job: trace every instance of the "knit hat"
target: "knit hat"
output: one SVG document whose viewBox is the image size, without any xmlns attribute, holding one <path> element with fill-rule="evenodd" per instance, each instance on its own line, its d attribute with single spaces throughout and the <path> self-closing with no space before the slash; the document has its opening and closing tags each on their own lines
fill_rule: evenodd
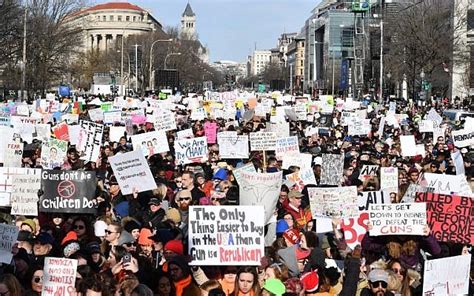
<svg viewBox="0 0 474 296">
<path fill-rule="evenodd" d="M 283 237 L 291 243 L 294 244 L 298 244 L 300 240 L 299 233 L 299 231 L 293 228 L 284 230 Z"/>
<path fill-rule="evenodd" d="M 68 241 L 63 250 L 64 257 L 68 258 L 78 251 L 80 250 L 80 246 L 78 242 L 76 241 Z"/>
<path fill-rule="evenodd" d="M 49 233 L 45 232 L 40 232 L 36 238 L 35 241 L 39 242 L 40 244 L 44 245 L 48 244 L 53 245 L 54 241 L 54 239 Z"/>
<path fill-rule="evenodd" d="M 170 240 L 170 241 L 166 243 L 164 247 L 164 251 L 171 251 L 179 255 L 183 255 L 184 253 L 184 249 L 183 244 L 181 240 Z"/>
<path fill-rule="evenodd" d="M 227 180 L 228 174 L 227 176 L 227 171 L 223 168 L 219 168 L 221 169 L 218 169 L 215 173 L 213 177 L 213 179 L 223 180 Z"/>
<path fill-rule="evenodd" d="M 176 265 L 177 266 L 182 270 L 184 278 L 190 275 L 190 269 L 188 263 L 185 258 L 184 256 L 175 256 L 169 261 L 168 266 L 172 265 Z"/>
<path fill-rule="evenodd" d="M 284 233 L 287 229 L 289 229 L 288 223 L 283 219 L 281 219 L 277 221 L 276 228 L 276 235 Z"/>
<path fill-rule="evenodd" d="M 129 202 L 127 201 L 123 201 L 116 205 L 114 208 L 115 213 L 122 218 L 125 217 L 129 216 Z"/>
<path fill-rule="evenodd" d="M 32 242 L 34 238 L 33 237 L 32 233 L 28 231 L 22 230 L 20 230 L 18 234 L 18 236 L 17 240 L 20 241 L 25 242 L 23 241 Z"/>
<path fill-rule="evenodd" d="M 131 220 L 125 224 L 124 227 L 125 230 L 130 233 L 134 230 L 136 229 L 140 229 L 140 224 L 134 220 Z"/>
<path fill-rule="evenodd" d="M 319 285 L 319 277 L 316 271 L 309 271 L 311 272 L 307 272 L 302 275 L 300 280 L 302 284 L 305 291 L 306 292 L 314 292 L 318 289 Z"/>
<path fill-rule="evenodd" d="M 131 243 L 135 242 L 135 240 L 132 235 L 128 232 L 124 230 L 121 233 L 117 243 L 119 245 L 128 244 L 126 243 Z"/>
<path fill-rule="evenodd" d="M 88 252 L 88 253 L 92 255 L 92 254 L 97 253 L 101 253 L 101 251 L 99 243 L 95 241 L 91 241 L 93 242 L 88 243 L 86 247 L 86 249 Z"/>
<path fill-rule="evenodd" d="M 105 235 L 105 231 L 107 228 L 107 223 L 101 220 L 99 220 L 94 223 L 94 232 L 95 236 L 100 237 L 106 236 Z"/>
<path fill-rule="evenodd" d="M 77 241 L 78 239 L 77 235 L 75 231 L 69 231 L 65 237 L 63 239 L 61 243 L 61 245 L 65 245 L 67 242 L 72 241 Z"/>
<path fill-rule="evenodd" d="M 276 296 L 280 296 L 284 294 L 286 291 L 286 290 L 285 286 L 281 280 L 275 278 L 271 278 L 266 280 L 264 285 L 263 288 L 264 289 L 276 295 Z"/>
<path fill-rule="evenodd" d="M 310 250 L 301 248 L 297 248 L 296 251 L 296 256 L 297 260 L 302 260 L 306 258 L 310 255 Z"/>
<path fill-rule="evenodd" d="M 152 236 L 148 237 L 155 242 L 160 242 L 164 245 L 175 238 L 175 236 L 170 229 L 158 229 L 156 233 Z"/>
<path fill-rule="evenodd" d="M 27 225 L 32 229 L 32 233 L 35 233 L 36 231 L 36 222 L 35 224 L 34 220 L 30 219 L 27 219 L 23 221 L 21 225 L 22 226 L 26 224 Z"/>
<path fill-rule="evenodd" d="M 179 224 L 181 221 L 181 216 L 179 211 L 177 210 L 179 209 L 171 208 L 166 212 L 166 219 L 173 221 L 175 224 Z"/>
<path fill-rule="evenodd" d="M 151 230 L 147 228 L 142 228 L 140 231 L 138 242 L 139 245 L 152 245 L 153 243 L 154 242 L 150 239 L 148 238 L 153 235 L 152 234 Z"/>
</svg>

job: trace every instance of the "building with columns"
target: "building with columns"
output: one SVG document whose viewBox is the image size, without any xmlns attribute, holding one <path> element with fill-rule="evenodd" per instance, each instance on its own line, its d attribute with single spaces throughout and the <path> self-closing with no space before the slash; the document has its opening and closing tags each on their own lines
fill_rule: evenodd
<svg viewBox="0 0 474 296">
<path fill-rule="evenodd" d="M 146 10 L 136 5 L 125 2 L 109 2 L 107 3 L 99 4 L 82 10 L 72 15 L 68 20 L 72 25 L 77 26 L 83 30 L 83 45 L 84 51 L 91 50 L 95 50 L 106 51 L 115 48 L 120 45 L 122 38 L 133 35 L 158 31 L 162 31 L 162 24 L 156 19 Z"/>
</svg>

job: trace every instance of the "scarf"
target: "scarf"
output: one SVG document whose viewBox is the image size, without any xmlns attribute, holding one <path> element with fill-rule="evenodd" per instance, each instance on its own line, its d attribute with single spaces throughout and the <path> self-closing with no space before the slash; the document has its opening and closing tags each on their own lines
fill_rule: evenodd
<svg viewBox="0 0 474 296">
<path fill-rule="evenodd" d="M 189 274 L 187 277 L 182 280 L 179 281 L 174 283 L 174 285 L 176 289 L 176 295 L 178 296 L 182 296 L 183 294 L 184 289 L 191 283 L 192 279 L 192 278 Z"/>
<path fill-rule="evenodd" d="M 243 293 L 239 291 L 238 296 L 243 296 L 247 295 L 251 296 L 255 296 L 254 290 L 252 289 L 251 289 L 248 294 L 243 294 Z"/>
</svg>

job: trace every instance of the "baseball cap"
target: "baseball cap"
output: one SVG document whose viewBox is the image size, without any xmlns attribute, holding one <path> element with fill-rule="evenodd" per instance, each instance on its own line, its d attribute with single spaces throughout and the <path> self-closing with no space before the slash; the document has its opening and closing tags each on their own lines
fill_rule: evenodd
<svg viewBox="0 0 474 296">
<path fill-rule="evenodd" d="M 160 205 L 161 203 L 161 201 L 157 198 L 151 198 L 148 203 L 148 205 Z"/>
<path fill-rule="evenodd" d="M 382 281 L 388 283 L 388 274 L 385 270 L 381 269 L 374 269 L 368 273 L 368 279 L 371 283 L 372 282 Z"/>
<path fill-rule="evenodd" d="M 54 239 L 49 233 L 45 232 L 42 232 L 36 237 L 35 242 L 39 242 L 40 244 L 44 245 L 48 244 L 53 245 L 54 241 Z"/>
<path fill-rule="evenodd" d="M 288 198 L 301 197 L 303 196 L 303 194 L 297 190 L 291 190 L 288 195 Z"/>
</svg>

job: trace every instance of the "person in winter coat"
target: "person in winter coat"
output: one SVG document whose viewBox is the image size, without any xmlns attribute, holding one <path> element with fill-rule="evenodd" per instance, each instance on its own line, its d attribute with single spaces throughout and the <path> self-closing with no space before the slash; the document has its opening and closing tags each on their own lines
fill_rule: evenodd
<svg viewBox="0 0 474 296">
<path fill-rule="evenodd" d="M 175 296 L 190 296 L 201 295 L 200 289 L 194 281 L 191 275 L 191 271 L 189 266 L 184 257 L 180 256 L 175 256 L 170 260 L 168 264 L 170 277 L 171 277 L 176 292 Z"/>
</svg>

